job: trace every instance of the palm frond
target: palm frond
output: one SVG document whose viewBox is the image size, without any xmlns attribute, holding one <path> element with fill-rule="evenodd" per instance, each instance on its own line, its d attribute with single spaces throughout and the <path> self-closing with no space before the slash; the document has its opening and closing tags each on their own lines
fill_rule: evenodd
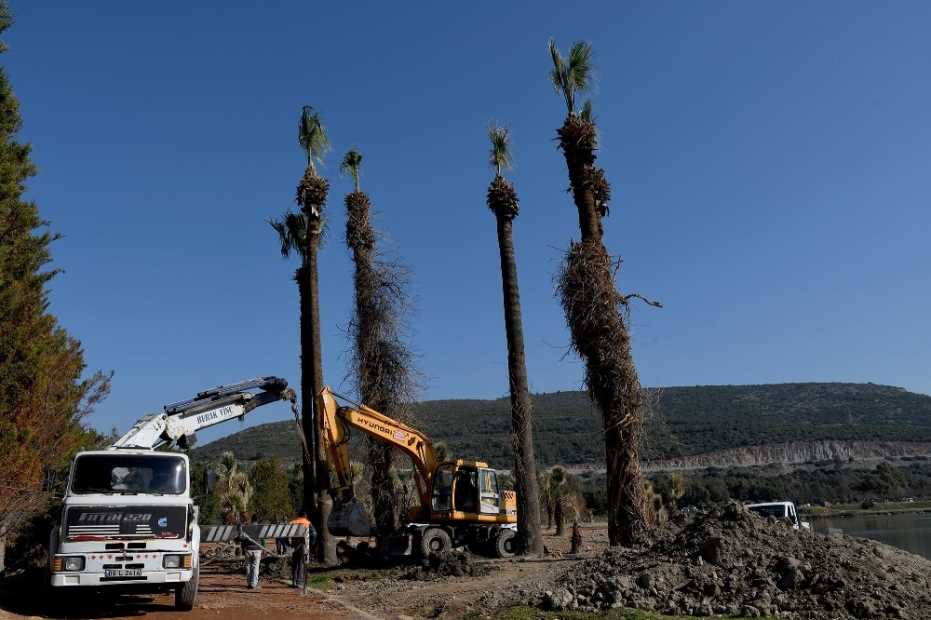
<svg viewBox="0 0 931 620">
<path fill-rule="evenodd" d="M 350 175 L 353 179 L 356 192 L 360 191 L 360 181 L 362 158 L 361 152 L 355 148 L 351 148 L 344 156 L 340 168 L 340 173 Z"/>
<path fill-rule="evenodd" d="M 510 169 L 512 165 L 512 159 L 510 151 L 510 144 L 509 129 L 493 125 L 489 128 L 488 135 L 491 143 L 490 158 L 490 164 L 496 169 L 496 176 L 500 176 L 502 170 Z"/>
<path fill-rule="evenodd" d="M 280 246 L 280 251 L 283 257 L 289 257 L 292 252 L 302 256 L 306 247 L 307 233 L 307 227 L 305 219 L 302 214 L 288 211 L 281 220 L 269 220 L 269 223 L 279 236 Z"/>
<path fill-rule="evenodd" d="M 550 74 L 550 78 L 554 88 L 557 92 L 563 95 L 569 112 L 572 112 L 574 105 L 574 99 L 568 74 L 568 69 L 566 61 L 562 56 L 554 39 L 550 38 L 548 45 L 549 51 L 553 65 Z"/>
<path fill-rule="evenodd" d="M 576 41 L 571 47 L 568 58 L 562 56 L 554 39 L 550 38 L 549 43 L 549 51 L 553 65 L 550 73 L 550 77 L 555 90 L 563 95 L 569 114 L 575 114 L 575 103 L 576 95 L 589 89 L 591 85 L 592 68 L 591 64 L 592 50 L 590 42 Z"/>
<path fill-rule="evenodd" d="M 594 122 L 591 100 L 586 100 L 581 109 L 580 116 L 582 119 L 592 123 Z"/>
<path fill-rule="evenodd" d="M 568 62 L 568 72 L 570 81 L 575 92 L 583 92 L 590 88 L 592 67 L 591 65 L 592 49 L 590 43 L 583 41 L 577 41 L 573 45 L 570 51 Z"/>
<path fill-rule="evenodd" d="M 318 112 L 309 106 L 303 106 L 299 126 L 299 142 L 307 155 L 309 168 L 314 169 L 314 162 L 322 164 L 323 156 L 330 150 L 330 143 Z"/>
</svg>

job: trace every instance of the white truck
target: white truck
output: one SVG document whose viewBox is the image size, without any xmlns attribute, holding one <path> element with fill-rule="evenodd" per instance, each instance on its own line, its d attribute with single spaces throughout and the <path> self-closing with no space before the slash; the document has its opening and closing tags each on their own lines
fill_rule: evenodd
<svg viewBox="0 0 931 620">
<path fill-rule="evenodd" d="M 294 402 L 295 396 L 285 380 L 275 377 L 264 377 L 200 392 L 194 398 L 165 406 L 163 413 L 147 415 L 107 449 L 78 452 L 72 463 L 59 523 L 52 530 L 49 548 L 50 585 L 63 592 L 69 589 L 98 589 L 116 592 L 174 592 L 176 608 L 189 611 L 194 605 L 198 589 L 200 529 L 197 508 L 191 496 L 189 457 L 181 452 L 157 450 L 174 445 L 191 446 L 196 431 L 236 418 L 241 418 L 257 407 L 282 400 Z"/>
<path fill-rule="evenodd" d="M 758 503 L 746 504 L 746 508 L 764 517 L 772 517 L 788 521 L 794 529 L 799 530 L 799 529 L 810 530 L 810 523 L 800 520 L 794 503 L 790 501 L 778 501 L 776 502 Z"/>
</svg>

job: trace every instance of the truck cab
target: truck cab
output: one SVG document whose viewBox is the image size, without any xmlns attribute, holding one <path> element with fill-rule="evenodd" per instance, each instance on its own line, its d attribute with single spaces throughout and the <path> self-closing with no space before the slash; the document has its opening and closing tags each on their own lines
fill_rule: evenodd
<svg viewBox="0 0 931 620">
<path fill-rule="evenodd" d="M 105 586 L 131 592 L 176 592 L 176 606 L 187 610 L 193 606 L 199 571 L 198 550 L 200 533 L 197 521 L 197 509 L 190 496 L 190 469 L 188 456 L 175 452 L 113 448 L 106 450 L 79 452 L 72 464 L 59 523 L 53 530 L 50 542 L 50 582 L 53 587 L 76 588 L 95 588 Z"/>
<path fill-rule="evenodd" d="M 747 504 L 747 509 L 764 517 L 772 517 L 786 521 L 796 530 L 802 529 L 809 530 L 811 524 L 800 520 L 794 503 L 790 501 Z"/>
</svg>

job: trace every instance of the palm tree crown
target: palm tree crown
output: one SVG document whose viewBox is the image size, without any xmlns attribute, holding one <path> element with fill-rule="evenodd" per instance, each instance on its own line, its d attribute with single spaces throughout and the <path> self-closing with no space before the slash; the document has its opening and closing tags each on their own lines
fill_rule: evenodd
<svg viewBox="0 0 931 620">
<path fill-rule="evenodd" d="M 349 175 L 353 178 L 355 191 L 360 192 L 360 179 L 362 159 L 362 154 L 358 149 L 352 148 L 345 154 L 340 167 L 340 173 Z"/>
<path fill-rule="evenodd" d="M 495 169 L 496 173 L 496 177 L 501 176 L 501 171 L 512 168 L 512 160 L 510 150 L 509 129 L 496 126 L 492 126 L 488 133 L 491 144 L 490 159 L 490 163 Z"/>
<path fill-rule="evenodd" d="M 322 164 L 323 155 L 330 149 L 329 140 L 319 114 L 309 104 L 302 107 L 302 113 L 299 122 L 299 142 L 306 154 L 308 166 L 311 171 L 316 172 L 315 162 Z"/>
<path fill-rule="evenodd" d="M 512 162 L 510 151 L 509 131 L 504 127 L 493 126 L 489 129 L 488 134 L 491 144 L 489 162 L 495 169 L 495 176 L 488 188 L 486 198 L 488 206 L 496 216 L 509 220 L 517 216 L 519 208 L 519 203 L 515 189 L 501 174 L 502 170 L 511 168 Z"/>
<path fill-rule="evenodd" d="M 575 115 L 575 100 L 576 94 L 586 91 L 591 85 L 591 61 L 592 49 L 589 43 L 582 41 L 578 41 L 573 44 L 567 59 L 562 56 L 554 39 L 549 40 L 549 50 L 553 64 L 550 76 L 555 90 L 563 95 L 567 106 L 567 112 L 571 115 Z M 590 115 L 590 105 L 588 111 Z"/>
</svg>

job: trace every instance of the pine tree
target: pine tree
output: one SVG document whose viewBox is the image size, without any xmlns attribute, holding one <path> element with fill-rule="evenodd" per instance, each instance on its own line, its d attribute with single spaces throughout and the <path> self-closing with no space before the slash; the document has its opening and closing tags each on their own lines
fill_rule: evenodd
<svg viewBox="0 0 931 620">
<path fill-rule="evenodd" d="M 80 422 L 94 404 L 106 395 L 110 378 L 99 373 L 86 380 L 81 379 L 85 366 L 81 344 L 69 335 L 48 311 L 47 284 L 59 271 L 48 267 L 51 260 L 50 245 L 58 236 L 49 231 L 35 204 L 23 198 L 27 180 L 37 172 L 30 158 L 30 146 L 15 139 L 21 125 L 19 106 L 4 71 L 0 67 L 0 469 L 3 473 L 3 483 L 0 487 L 0 571 L 3 567 L 3 542 L 31 515 L 45 507 L 50 492 L 74 451 L 85 436 Z M 0 0 L 0 35 L 13 23 L 8 4 Z"/>
</svg>

